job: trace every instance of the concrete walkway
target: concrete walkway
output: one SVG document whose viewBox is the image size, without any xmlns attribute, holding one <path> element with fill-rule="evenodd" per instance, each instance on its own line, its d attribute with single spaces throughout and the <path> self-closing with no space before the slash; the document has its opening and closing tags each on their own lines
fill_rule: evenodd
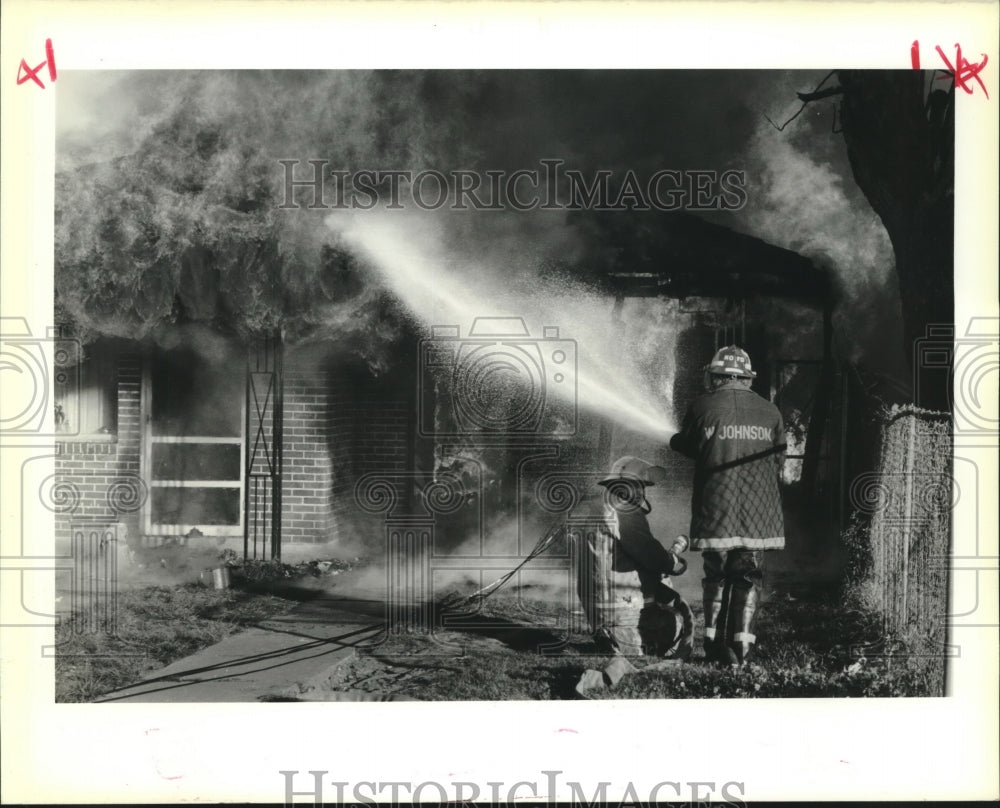
<svg viewBox="0 0 1000 808">
<path fill-rule="evenodd" d="M 321 674 L 335 664 L 351 656 L 356 648 L 377 640 L 383 631 L 385 603 L 380 600 L 366 600 L 325 594 L 301 604 L 284 615 L 270 619 L 146 675 L 143 682 L 101 697 L 96 702 L 241 702 L 282 699 L 291 688 Z"/>
<path fill-rule="evenodd" d="M 287 614 L 271 618 L 184 658 L 145 675 L 143 681 L 96 699 L 97 703 L 126 702 L 251 702 L 263 700 L 294 700 L 300 686 L 323 678 L 333 666 L 353 656 L 356 648 L 376 643 L 383 637 L 386 609 L 385 601 L 367 589 L 349 589 L 345 592 L 325 591 L 291 609 Z M 691 604 L 701 602 L 700 558 L 688 552 L 689 572 L 668 580 Z M 767 574 L 770 590 L 775 581 L 790 577 L 800 585 L 812 578 L 799 568 L 798 575 L 789 576 L 790 553 L 778 554 Z M 381 700 L 367 693 L 305 693 L 302 700 Z"/>
</svg>

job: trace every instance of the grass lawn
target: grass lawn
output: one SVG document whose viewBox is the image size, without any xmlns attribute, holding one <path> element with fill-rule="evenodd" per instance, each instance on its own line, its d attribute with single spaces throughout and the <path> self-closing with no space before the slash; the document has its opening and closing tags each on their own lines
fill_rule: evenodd
<svg viewBox="0 0 1000 808">
<path fill-rule="evenodd" d="M 300 686 L 299 699 L 367 698 L 374 695 L 433 700 L 539 700 L 579 698 L 574 688 L 585 669 L 601 670 L 611 658 L 598 655 L 590 637 L 558 629 L 566 624 L 566 612 L 548 602 L 505 592 L 487 600 L 480 614 L 444 628 L 432 637 L 420 632 L 391 634 L 337 666 L 320 680 Z M 851 645 L 879 640 L 878 620 L 859 612 L 845 613 L 829 596 L 807 601 L 784 597 L 771 600 L 762 611 L 757 629 L 761 640 L 755 663 L 735 671 L 706 665 L 697 649 L 691 661 L 642 670 L 657 659 L 631 660 L 639 670 L 592 697 L 620 699 L 675 698 L 922 696 L 932 694 L 937 665 L 921 659 L 860 659 L 851 656 Z"/>
<path fill-rule="evenodd" d="M 421 631 L 387 633 L 317 679 L 304 683 L 289 682 L 288 695 L 291 700 L 338 700 L 396 698 L 428 700 L 554 700 L 580 698 L 574 688 L 585 670 L 601 670 L 611 658 L 599 655 L 588 634 L 568 632 L 569 614 L 565 598 L 548 597 L 526 590 L 505 590 L 484 602 L 478 614 L 461 617 L 449 614 L 443 627 L 432 634 Z M 697 648 L 691 661 L 647 668 L 657 659 L 632 659 L 637 671 L 623 678 L 615 687 L 588 694 L 594 698 L 708 698 L 925 696 L 940 692 L 941 659 L 912 657 L 888 659 L 872 654 L 865 660 L 851 655 L 851 646 L 877 643 L 880 637 L 878 618 L 862 611 L 845 611 L 831 595 L 797 600 L 786 595 L 772 597 L 761 610 L 758 625 L 759 645 L 754 663 L 738 671 L 705 665 Z M 264 619 L 289 611 L 298 601 L 268 593 L 268 585 L 281 585 L 281 580 L 258 581 L 247 578 L 244 589 L 216 590 L 193 584 L 139 588 L 119 593 L 116 636 L 81 632 L 80 615 L 72 615 L 57 626 L 56 701 L 85 702 L 135 682 L 145 671 L 158 668 Z M 697 629 L 701 604 L 694 603 Z"/>
<path fill-rule="evenodd" d="M 58 652 L 55 661 L 56 702 L 87 702 L 111 691 L 133 683 L 147 670 L 155 669 L 210 645 L 261 620 L 288 611 L 296 602 L 268 594 L 257 594 L 233 589 L 217 590 L 194 584 L 173 586 L 152 586 L 119 592 L 117 606 L 117 630 L 114 636 L 84 631 L 80 614 L 75 613 L 61 620 L 56 629 Z"/>
</svg>

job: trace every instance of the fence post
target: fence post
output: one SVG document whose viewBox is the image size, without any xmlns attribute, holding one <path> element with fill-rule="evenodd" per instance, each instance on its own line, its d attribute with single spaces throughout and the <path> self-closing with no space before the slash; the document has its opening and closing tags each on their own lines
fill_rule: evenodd
<svg viewBox="0 0 1000 808">
<path fill-rule="evenodd" d="M 904 511 L 902 517 L 902 586 L 899 610 L 898 628 L 901 632 L 907 626 L 908 608 L 909 550 L 912 532 L 913 512 L 914 465 L 915 445 L 915 434 L 917 418 L 912 414 L 909 418 L 909 425 L 904 476 L 905 488 Z"/>
</svg>

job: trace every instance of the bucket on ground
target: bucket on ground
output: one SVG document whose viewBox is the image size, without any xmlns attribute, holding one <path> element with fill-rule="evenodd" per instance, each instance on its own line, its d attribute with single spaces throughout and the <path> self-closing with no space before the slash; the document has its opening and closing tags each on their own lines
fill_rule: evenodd
<svg viewBox="0 0 1000 808">
<path fill-rule="evenodd" d="M 228 567 L 221 567 L 219 568 L 209 568 L 204 571 L 201 576 L 202 581 L 207 584 L 210 579 L 213 589 L 228 589 L 230 586 L 230 571 Z"/>
</svg>

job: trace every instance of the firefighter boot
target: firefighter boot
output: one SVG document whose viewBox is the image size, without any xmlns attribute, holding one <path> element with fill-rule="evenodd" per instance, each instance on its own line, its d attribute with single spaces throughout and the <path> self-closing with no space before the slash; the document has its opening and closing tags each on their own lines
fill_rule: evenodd
<svg viewBox="0 0 1000 808">
<path fill-rule="evenodd" d="M 741 665 L 746 664 L 751 654 L 756 638 L 753 632 L 755 615 L 757 606 L 758 594 L 756 587 L 733 587 L 729 611 L 728 654 L 730 663 Z"/>
<path fill-rule="evenodd" d="M 724 648 L 725 628 L 725 612 L 723 608 L 726 589 L 724 582 L 705 579 L 703 583 L 703 598 L 705 627 L 704 642 L 705 658 L 707 662 L 719 661 L 720 651 Z"/>
</svg>

